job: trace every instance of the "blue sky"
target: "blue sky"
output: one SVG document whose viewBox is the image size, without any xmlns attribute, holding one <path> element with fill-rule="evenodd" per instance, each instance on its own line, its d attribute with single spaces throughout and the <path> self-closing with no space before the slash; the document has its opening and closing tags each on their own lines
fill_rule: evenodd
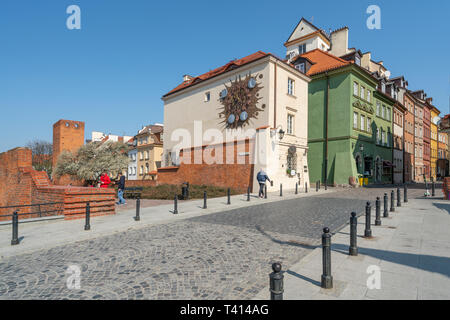
<svg viewBox="0 0 450 320">
<path fill-rule="evenodd" d="M 411 1 L 326 1 L 292 1 L 283 3 L 263 0 L 192 1 L 96 0 L 2 0 L 0 4 L 0 152 L 23 145 L 34 139 L 52 140 L 52 124 L 60 119 L 86 121 L 86 138 L 90 137 L 90 131 L 132 135 L 145 124 L 163 121 L 163 103 L 160 97 L 180 83 L 184 74 L 197 75 L 259 50 L 270 52 L 282 57 L 285 53 L 283 44 L 302 16 L 325 30 L 349 26 L 349 46 L 359 48 L 362 52 L 371 51 L 373 60 L 383 60 L 394 76 L 404 74 L 409 82 L 410 89 L 424 89 L 444 115 L 449 113 L 450 70 L 449 65 L 449 22 L 450 2 L 445 0 Z M 73 3 L 81 7 L 81 30 L 68 30 L 66 26 L 66 8 Z M 381 8 L 381 30 L 368 30 L 366 8 L 373 3 Z"/>
</svg>

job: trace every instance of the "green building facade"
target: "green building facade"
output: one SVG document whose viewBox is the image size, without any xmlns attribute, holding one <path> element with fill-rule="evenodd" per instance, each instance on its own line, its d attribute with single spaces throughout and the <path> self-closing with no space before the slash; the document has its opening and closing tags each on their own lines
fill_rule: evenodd
<svg viewBox="0 0 450 320">
<path fill-rule="evenodd" d="M 308 161 L 311 182 L 320 181 L 324 184 L 327 179 L 327 184 L 348 184 L 352 176 L 359 184 L 360 178 L 365 177 L 367 183 L 390 183 L 392 179 L 392 121 L 394 100 L 377 91 L 377 80 L 364 70 L 352 64 L 311 76 L 312 80 L 309 85 L 308 118 L 308 142 L 309 146 Z"/>
</svg>

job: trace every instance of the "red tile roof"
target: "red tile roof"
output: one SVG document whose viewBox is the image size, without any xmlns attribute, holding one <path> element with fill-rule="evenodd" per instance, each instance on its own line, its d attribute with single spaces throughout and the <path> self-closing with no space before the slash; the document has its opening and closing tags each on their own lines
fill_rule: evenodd
<svg viewBox="0 0 450 320">
<path fill-rule="evenodd" d="M 300 55 L 300 57 L 306 58 L 314 63 L 311 67 L 306 74 L 309 76 L 327 71 L 333 70 L 338 68 L 352 64 L 352 62 L 344 60 L 319 49 L 314 50 Z"/>
<path fill-rule="evenodd" d="M 271 54 L 260 51 L 257 52 L 243 58 L 236 60 L 230 62 L 220 67 L 186 81 L 185 81 L 169 92 L 162 97 L 165 97 L 171 94 L 189 87 L 195 84 L 206 80 L 224 73 L 234 67 L 239 67 L 243 65 L 247 64 L 264 57 L 265 57 Z"/>
</svg>

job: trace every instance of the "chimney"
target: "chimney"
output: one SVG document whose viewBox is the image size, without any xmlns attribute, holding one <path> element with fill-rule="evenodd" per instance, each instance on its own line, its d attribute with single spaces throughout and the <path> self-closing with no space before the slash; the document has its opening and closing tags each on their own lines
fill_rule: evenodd
<svg viewBox="0 0 450 320">
<path fill-rule="evenodd" d="M 185 82 L 191 80 L 193 77 L 189 75 L 184 75 L 183 78 L 183 82 Z"/>
<path fill-rule="evenodd" d="M 348 27 L 344 27 L 335 31 L 331 32 L 330 37 L 331 42 L 331 46 L 330 53 L 338 57 L 342 56 L 348 53 L 349 52 L 348 47 Z"/>
<path fill-rule="evenodd" d="M 432 97 L 428 98 L 427 97 L 426 101 L 428 104 L 432 105 Z"/>
</svg>

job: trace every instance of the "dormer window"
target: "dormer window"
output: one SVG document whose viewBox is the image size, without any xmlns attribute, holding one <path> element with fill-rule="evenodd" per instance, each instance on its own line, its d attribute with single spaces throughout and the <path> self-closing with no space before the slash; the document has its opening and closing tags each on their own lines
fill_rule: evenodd
<svg viewBox="0 0 450 320">
<path fill-rule="evenodd" d="M 300 72 L 305 73 L 305 63 L 300 63 L 296 65 L 295 68 L 300 71 Z"/>
<path fill-rule="evenodd" d="M 306 44 L 303 44 L 299 45 L 299 54 L 302 54 L 306 52 Z"/>
<path fill-rule="evenodd" d="M 381 90 L 384 94 L 386 91 L 386 86 L 384 82 L 382 82 L 381 85 Z"/>
</svg>

